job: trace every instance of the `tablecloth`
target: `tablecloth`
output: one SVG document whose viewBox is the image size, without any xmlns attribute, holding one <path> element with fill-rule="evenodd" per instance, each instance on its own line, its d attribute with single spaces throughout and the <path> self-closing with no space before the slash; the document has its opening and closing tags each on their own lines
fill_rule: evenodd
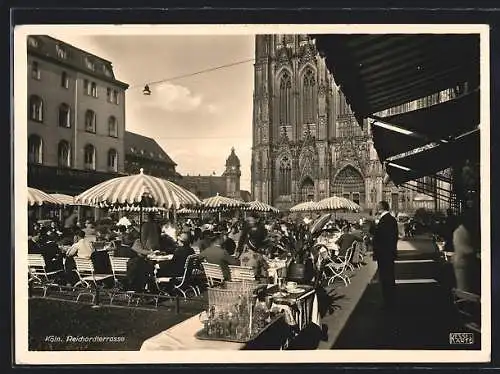
<svg viewBox="0 0 500 374">
<path fill-rule="evenodd" d="M 200 319 L 200 315 L 198 314 L 174 326 L 169 329 L 158 334 L 144 341 L 140 349 L 141 351 L 174 350 L 240 350 L 246 345 L 243 343 L 238 343 L 204 340 L 200 340 L 195 337 L 196 333 L 204 327 Z"/>
</svg>

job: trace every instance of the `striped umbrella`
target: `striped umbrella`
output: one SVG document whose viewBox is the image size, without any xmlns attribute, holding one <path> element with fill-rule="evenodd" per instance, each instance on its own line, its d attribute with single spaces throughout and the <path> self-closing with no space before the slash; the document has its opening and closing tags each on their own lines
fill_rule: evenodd
<svg viewBox="0 0 500 374">
<path fill-rule="evenodd" d="M 278 214 L 279 210 L 270 205 L 267 204 L 259 201 L 254 201 L 247 203 L 246 210 L 254 211 L 267 212 L 274 212 Z"/>
<path fill-rule="evenodd" d="M 126 206 L 116 206 L 109 209 L 109 212 L 117 212 L 121 211 L 134 212 L 138 212 L 142 211 L 140 206 L 128 205 L 124 205 Z M 162 211 L 166 211 L 167 209 L 160 207 L 142 207 L 143 212 L 149 213 L 147 212 L 152 212 L 156 213 Z"/>
<path fill-rule="evenodd" d="M 357 211 L 362 210 L 360 206 L 354 202 L 344 197 L 333 196 L 324 199 L 318 202 L 318 206 L 319 210 L 330 210 L 334 211 L 339 210 L 344 210 Z"/>
<path fill-rule="evenodd" d="M 99 204 L 104 206 L 115 205 L 146 205 L 160 207 L 178 209 L 183 206 L 200 204 L 201 202 L 196 195 L 172 182 L 144 174 L 142 167 L 140 173 L 136 175 L 127 176 L 110 179 L 95 186 L 75 197 L 75 203 L 95 205 L 93 204 Z"/>
<path fill-rule="evenodd" d="M 67 205 L 70 206 L 75 205 L 74 198 L 74 197 L 69 195 L 63 194 L 53 193 L 55 194 L 49 194 L 53 197 L 60 201 L 63 205 Z"/>
<path fill-rule="evenodd" d="M 303 202 L 296 205 L 290 208 L 290 211 L 293 212 L 297 212 L 312 211 L 319 210 L 317 206 L 318 203 L 313 201 L 306 201 L 308 202 Z"/>
<path fill-rule="evenodd" d="M 28 187 L 28 205 L 31 206 L 37 205 L 40 206 L 44 204 L 60 205 L 64 205 L 63 203 L 56 198 L 51 195 L 40 190 L 34 188 Z"/>
<path fill-rule="evenodd" d="M 214 208 L 218 209 L 223 208 L 233 208 L 240 207 L 246 205 L 244 202 L 234 199 L 222 196 L 218 194 L 214 196 L 207 198 L 202 201 L 203 208 Z"/>
</svg>

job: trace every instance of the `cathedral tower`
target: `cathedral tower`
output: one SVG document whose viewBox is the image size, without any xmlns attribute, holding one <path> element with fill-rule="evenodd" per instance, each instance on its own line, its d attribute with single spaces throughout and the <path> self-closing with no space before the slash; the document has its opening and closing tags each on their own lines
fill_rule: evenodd
<svg viewBox="0 0 500 374">
<path fill-rule="evenodd" d="M 370 198 L 367 193 L 368 186 L 378 189 L 376 195 L 381 197 L 382 179 L 383 172 L 378 161 L 370 162 L 369 130 L 366 126 L 363 131 L 355 120 L 326 66 L 324 58 L 319 55 L 313 40 L 306 35 L 256 35 L 255 65 L 252 166 L 252 192 L 255 198 L 285 210 L 300 201 L 319 200 L 334 194 L 347 197 L 365 206 Z M 377 187 L 367 181 L 372 178 L 379 181 Z"/>
</svg>

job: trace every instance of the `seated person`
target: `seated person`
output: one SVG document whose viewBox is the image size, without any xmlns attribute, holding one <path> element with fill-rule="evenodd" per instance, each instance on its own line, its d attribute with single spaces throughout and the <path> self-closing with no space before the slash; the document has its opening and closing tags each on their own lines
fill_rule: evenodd
<svg viewBox="0 0 500 374">
<path fill-rule="evenodd" d="M 222 246 L 222 235 L 217 235 L 211 245 L 207 248 L 200 252 L 200 258 L 206 260 L 207 262 L 220 265 L 224 276 L 225 280 L 230 280 L 230 274 L 229 265 L 240 265 L 240 261 L 234 257 L 229 254 Z"/>
<path fill-rule="evenodd" d="M 222 246 L 231 256 L 234 256 L 236 248 L 236 244 L 233 239 L 229 238 L 231 237 L 225 237 L 227 238 L 223 241 Z"/>
<path fill-rule="evenodd" d="M 126 246 L 131 247 L 133 246 L 136 240 L 140 238 L 140 234 L 138 230 L 133 226 L 135 225 L 130 225 L 126 227 L 125 231 L 122 235 L 122 244 Z"/>
<path fill-rule="evenodd" d="M 342 230 L 342 234 L 336 242 L 337 246 L 338 244 L 339 251 L 338 256 L 342 257 L 346 255 L 347 251 L 353 244 L 356 241 L 362 242 L 362 237 L 359 236 L 354 233 L 349 232 L 349 229 L 346 225 Z"/>
<path fill-rule="evenodd" d="M 143 247 L 140 239 L 137 239 L 131 248 L 137 254 L 127 262 L 127 284 L 131 290 L 140 293 L 145 292 L 147 287 L 150 292 L 155 292 L 156 289 L 153 281 L 154 267 L 151 262 L 147 261 L 147 256 L 153 252 Z"/>
<path fill-rule="evenodd" d="M 251 267 L 254 271 L 256 279 L 267 280 L 269 267 L 263 256 L 261 252 L 257 247 L 251 238 L 250 238 L 244 248 L 239 258 L 240 260 L 241 266 L 247 267 Z"/>
<path fill-rule="evenodd" d="M 183 276 L 186 262 L 188 256 L 195 254 L 194 250 L 190 247 L 189 242 L 189 235 L 185 233 L 182 233 L 179 238 L 180 244 L 174 251 L 172 260 L 161 263 L 158 271 L 157 276 L 162 277 L 162 276 L 169 277 L 179 277 Z"/>
<path fill-rule="evenodd" d="M 86 233 L 82 230 L 77 233 L 76 238 L 77 240 L 66 253 L 66 257 L 72 257 L 76 256 L 78 257 L 90 259 L 94 249 L 92 245 L 86 238 Z"/>
</svg>

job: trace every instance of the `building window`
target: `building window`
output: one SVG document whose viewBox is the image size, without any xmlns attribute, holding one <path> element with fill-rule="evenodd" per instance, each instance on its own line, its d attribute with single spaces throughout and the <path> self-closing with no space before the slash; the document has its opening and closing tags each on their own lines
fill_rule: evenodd
<svg viewBox="0 0 500 374">
<path fill-rule="evenodd" d="M 281 78 L 280 83 L 279 111 L 280 126 L 289 125 L 291 122 L 291 79 L 288 73 L 289 72 L 285 72 Z"/>
<path fill-rule="evenodd" d="M 63 140 L 59 142 L 58 149 L 58 163 L 59 167 L 70 167 L 71 165 L 71 157 L 70 146 L 68 142 L 64 140 Z"/>
<path fill-rule="evenodd" d="M 95 112 L 91 110 L 87 110 L 85 114 L 85 131 L 93 133 L 97 132 L 96 131 L 96 114 Z"/>
<path fill-rule="evenodd" d="M 89 144 L 85 146 L 84 151 L 84 168 L 88 170 L 95 170 L 96 168 L 96 161 L 95 148 L 93 145 Z"/>
<path fill-rule="evenodd" d="M 33 95 L 29 97 L 29 119 L 35 121 L 39 122 L 43 122 L 43 101 L 39 96 Z"/>
<path fill-rule="evenodd" d="M 28 162 L 34 164 L 42 164 L 43 160 L 43 142 L 41 138 L 37 135 L 31 135 L 28 139 Z"/>
<path fill-rule="evenodd" d="M 119 94 L 117 90 L 114 90 L 110 88 L 107 88 L 107 101 L 111 103 L 118 104 L 119 104 Z"/>
<path fill-rule="evenodd" d="M 312 70 L 308 70 L 304 75 L 303 86 L 303 124 L 310 124 L 314 122 L 315 104 L 314 96 L 315 85 L 315 81 L 314 74 Z"/>
<path fill-rule="evenodd" d="M 279 168 L 279 178 L 280 178 L 279 182 L 279 187 L 280 195 L 290 195 L 291 193 L 291 161 L 286 157 L 285 157 L 281 160 Z"/>
<path fill-rule="evenodd" d="M 117 172 L 118 168 L 118 155 L 116 150 L 114 149 L 110 149 L 108 152 L 108 169 L 111 171 Z"/>
<path fill-rule="evenodd" d="M 112 102 L 116 104 L 119 104 L 119 92 L 117 90 L 113 90 L 113 96 L 112 94 L 113 100 Z"/>
<path fill-rule="evenodd" d="M 61 86 L 66 89 L 69 88 L 69 78 L 66 72 L 63 71 L 61 75 Z"/>
<path fill-rule="evenodd" d="M 108 126 L 109 136 L 114 137 L 118 137 L 118 130 L 117 121 L 115 117 L 114 116 L 110 116 L 108 122 Z"/>
<path fill-rule="evenodd" d="M 69 105 L 68 105 L 64 103 L 59 106 L 59 126 L 67 128 L 71 127 L 71 111 Z"/>
<path fill-rule="evenodd" d="M 91 90 L 90 83 L 86 78 L 84 81 L 84 90 L 85 94 L 89 96 L 91 95 Z"/>
<path fill-rule="evenodd" d="M 97 86 L 95 82 L 92 82 L 91 85 L 91 96 L 98 98 L 96 97 L 98 97 L 97 92 Z"/>
<path fill-rule="evenodd" d="M 41 74 L 38 62 L 36 61 L 32 61 L 31 66 L 31 76 L 33 79 L 40 80 L 41 78 Z"/>
<path fill-rule="evenodd" d="M 66 59 L 67 57 L 67 53 L 65 49 L 58 45 L 56 45 L 56 49 L 57 55 L 60 59 Z"/>
<path fill-rule="evenodd" d="M 85 64 L 88 69 L 94 71 L 95 69 L 95 64 L 90 58 L 86 57 L 85 60 Z"/>
<path fill-rule="evenodd" d="M 38 40 L 33 37 L 28 37 L 28 42 L 31 47 L 36 48 L 37 48 L 39 44 L 38 45 Z"/>
</svg>

